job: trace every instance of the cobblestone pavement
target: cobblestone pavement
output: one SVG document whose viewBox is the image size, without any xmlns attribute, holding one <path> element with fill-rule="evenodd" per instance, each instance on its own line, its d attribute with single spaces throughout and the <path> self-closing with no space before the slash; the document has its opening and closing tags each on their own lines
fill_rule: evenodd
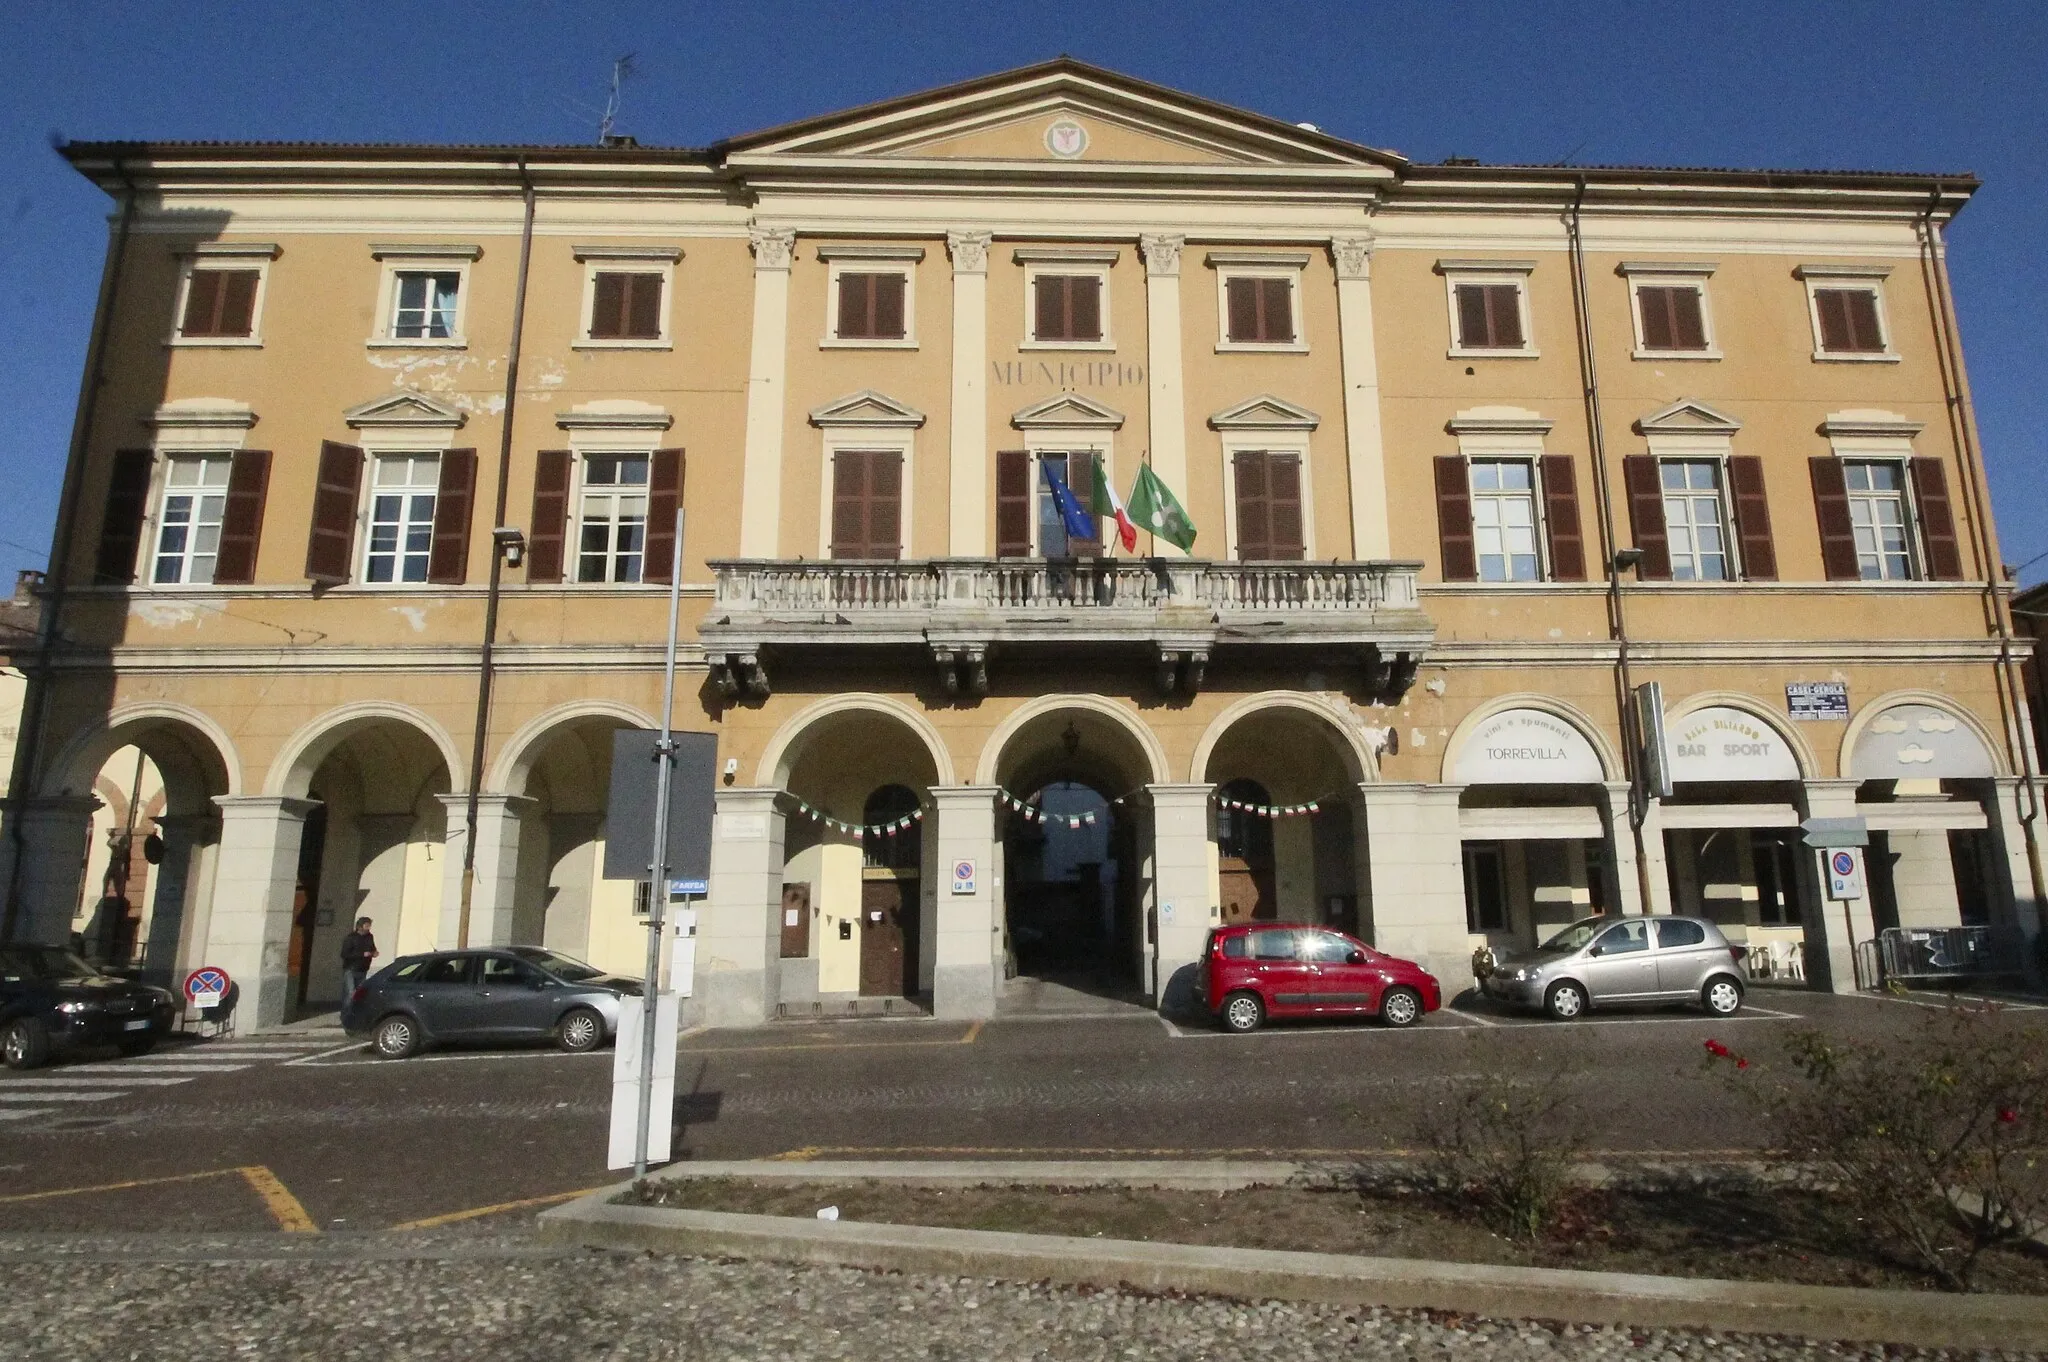
<svg viewBox="0 0 2048 1362">
<path fill-rule="evenodd" d="M 100 1239 L 0 1237 L 0 1266 L 11 1286 L 0 1300 L 0 1337 L 20 1359 L 369 1359 L 482 1358 L 500 1360 L 595 1358 L 896 1362 L 1124 1362 L 1128 1359 L 1546 1358 L 1745 1359 L 1937 1357 L 1943 1354 L 1737 1335 L 1545 1325 L 1395 1311 L 1171 1297 L 966 1279 L 545 1248 L 523 1233 Z"/>
</svg>

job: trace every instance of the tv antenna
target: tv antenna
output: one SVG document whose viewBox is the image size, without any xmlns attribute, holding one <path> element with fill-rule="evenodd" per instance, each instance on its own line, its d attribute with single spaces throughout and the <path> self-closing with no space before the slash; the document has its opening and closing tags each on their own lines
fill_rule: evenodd
<svg viewBox="0 0 2048 1362">
<path fill-rule="evenodd" d="M 620 108 L 623 84 L 635 74 L 635 54 L 629 53 L 617 58 L 614 63 L 607 102 L 601 117 L 599 132 L 599 145 L 613 145 L 615 137 L 615 125 Z"/>
</svg>

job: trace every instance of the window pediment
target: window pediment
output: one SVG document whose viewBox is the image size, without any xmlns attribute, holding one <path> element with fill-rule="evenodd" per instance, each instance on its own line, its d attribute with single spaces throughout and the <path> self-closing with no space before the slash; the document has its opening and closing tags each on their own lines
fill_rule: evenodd
<svg viewBox="0 0 2048 1362">
<path fill-rule="evenodd" d="M 812 424 L 821 427 L 917 428 L 926 422 L 926 414 L 871 389 L 860 391 L 813 409 L 808 416 Z"/>
<path fill-rule="evenodd" d="M 1316 429 L 1320 423 L 1319 415 L 1302 406 L 1271 395 L 1260 395 L 1213 414 L 1208 419 L 1208 424 L 1215 430 L 1288 430 L 1307 431 Z"/>
<path fill-rule="evenodd" d="M 408 390 L 368 401 L 348 409 L 342 414 L 350 428 L 459 429 L 467 422 L 467 413 L 417 391 Z"/>
<path fill-rule="evenodd" d="M 1691 399 L 1682 399 L 1638 419 L 1636 430 L 1643 434 L 1675 434 L 1731 436 L 1742 428 L 1740 421 L 1705 404 Z"/>
<path fill-rule="evenodd" d="M 1015 413 L 1011 419 L 1012 425 L 1021 430 L 1041 428 L 1083 429 L 1087 428 L 1120 429 L 1125 421 L 1124 415 L 1103 404 L 1081 395 L 1068 393 L 1059 395 L 1031 405 Z"/>
</svg>

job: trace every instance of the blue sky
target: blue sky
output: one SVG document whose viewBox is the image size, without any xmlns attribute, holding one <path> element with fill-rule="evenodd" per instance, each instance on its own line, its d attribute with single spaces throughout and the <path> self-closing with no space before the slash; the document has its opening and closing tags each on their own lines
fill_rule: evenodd
<svg viewBox="0 0 2048 1362">
<path fill-rule="evenodd" d="M 1427 160 L 1457 154 L 1506 161 L 1974 171 L 1987 182 L 1950 237 L 1958 305 L 2006 561 L 2048 554 L 2048 495 L 2038 468 L 2048 447 L 2048 238 L 2048 5 L 1725 0 L 1721 3 L 1308 3 L 1303 0 L 1182 0 L 1169 6 L 928 3 L 898 0 L 851 3 L 318 3 L 57 0 L 11 13 L 0 58 L 0 421 L 0 566 L 41 566 L 47 550 L 103 252 L 105 200 L 50 151 L 49 136 L 461 142 L 591 141 L 613 57 L 638 54 L 619 129 L 650 143 L 690 144 L 1067 53 L 1135 75 Z M 2047 556 L 2024 579 L 2048 580 Z"/>
</svg>

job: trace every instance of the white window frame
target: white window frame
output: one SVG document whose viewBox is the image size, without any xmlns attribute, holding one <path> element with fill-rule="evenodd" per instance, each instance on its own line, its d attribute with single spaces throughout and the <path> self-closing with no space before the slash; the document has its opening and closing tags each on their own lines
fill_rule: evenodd
<svg viewBox="0 0 2048 1362">
<path fill-rule="evenodd" d="M 642 458 L 647 461 L 649 478 L 642 486 L 642 495 L 651 514 L 651 490 L 653 446 L 642 444 L 572 448 L 573 470 L 571 493 L 574 499 L 568 527 L 568 541 L 565 545 L 563 584 L 589 588 L 630 588 L 646 584 L 647 546 L 652 521 L 643 517 L 642 577 L 636 581 L 622 581 L 609 577 L 600 581 L 585 581 L 580 576 L 586 493 L 590 487 L 587 476 L 590 461 L 594 458 Z M 607 554 L 607 572 L 615 570 L 617 553 L 615 548 Z"/>
<path fill-rule="evenodd" d="M 1537 262 L 1529 260 L 1439 259 L 1435 268 L 1444 277 L 1449 341 L 1446 358 L 1509 359 L 1536 358 L 1540 356 L 1535 339 L 1529 281 Z M 1456 292 L 1460 284 L 1495 285 L 1513 285 L 1517 291 L 1523 342 L 1521 349 L 1467 347 L 1462 342 Z"/>
<path fill-rule="evenodd" d="M 1895 349 L 1889 319 L 1884 284 L 1891 271 L 1891 266 L 1800 264 L 1793 272 L 1804 284 L 1813 344 L 1812 361 L 1824 363 L 1899 363 L 1903 358 Z M 1823 288 L 1865 289 L 1874 295 L 1876 317 L 1883 349 L 1873 352 L 1832 352 L 1824 349 L 1816 293 Z"/>
<path fill-rule="evenodd" d="M 372 348 L 437 349 L 466 349 L 467 311 L 470 292 L 470 264 L 481 256 L 481 248 L 475 245 L 395 244 L 372 243 L 372 257 L 382 264 L 372 334 L 365 343 Z M 393 332 L 400 274 L 450 274 L 458 275 L 453 336 L 446 338 L 401 338 Z"/>
<path fill-rule="evenodd" d="M 1225 560 L 1237 562 L 1240 539 L 1235 492 L 1234 458 L 1237 453 L 1258 451 L 1295 454 L 1299 457 L 1303 530 L 1303 562 L 1316 560 L 1314 498 L 1310 439 L 1307 432 L 1287 430 L 1229 430 L 1221 433 L 1220 442 L 1225 524 Z"/>
<path fill-rule="evenodd" d="M 282 253 L 278 245 L 271 243 L 237 243 L 207 242 L 194 245 L 180 255 L 179 280 L 165 345 L 176 348 L 260 348 L 263 342 L 262 334 L 270 263 Z M 250 334 L 245 337 L 185 337 L 181 331 L 194 272 L 208 269 L 256 271 L 259 277 L 252 305 Z"/>
<path fill-rule="evenodd" d="M 1476 578 L 1477 584 L 1489 588 L 1513 588 L 1524 589 L 1551 584 L 1551 576 L 1544 492 L 1540 452 L 1494 451 L 1465 456 L 1468 502 L 1475 507 L 1482 495 L 1503 500 L 1514 494 L 1510 492 L 1482 492 L 1473 485 L 1472 474 L 1474 463 L 1482 461 L 1492 463 L 1522 463 L 1528 467 L 1530 478 L 1529 495 L 1531 512 L 1531 527 L 1536 568 L 1535 576 L 1529 580 L 1505 579 L 1491 582 L 1482 576 Z M 1480 527 L 1475 510 L 1472 519 L 1475 570 L 1483 557 L 1478 541 Z"/>
<path fill-rule="evenodd" d="M 673 348 L 673 318 L 675 307 L 675 273 L 683 252 L 678 247 L 578 245 L 573 248 L 574 258 L 585 266 L 576 338 L 571 349 L 665 350 Z M 663 281 L 658 335 L 654 338 L 592 338 L 591 331 L 596 276 L 601 272 L 658 273 Z"/>
<path fill-rule="evenodd" d="M 1019 350 L 1082 351 L 1107 352 L 1116 349 L 1112 304 L 1110 271 L 1123 255 L 1119 249 L 1042 246 L 1026 246 L 1013 249 L 1012 262 L 1023 266 L 1022 329 Z M 1098 281 L 1098 308 L 1102 334 L 1099 341 L 1041 340 L 1036 336 L 1035 280 L 1041 275 L 1092 277 Z"/>
<path fill-rule="evenodd" d="M 1668 505 L 1668 491 L 1662 483 L 1662 469 L 1667 463 L 1712 464 L 1716 471 L 1716 496 L 1719 504 L 1726 576 L 1720 579 L 1693 578 L 1683 579 L 1677 577 L 1674 557 L 1671 582 L 1681 585 L 1727 586 L 1744 580 L 1740 550 L 1740 536 L 1736 528 L 1728 462 L 1730 451 L 1725 441 L 1717 448 L 1702 448 L 1692 451 L 1674 450 L 1667 445 L 1654 455 L 1658 471 L 1660 499 L 1665 501 L 1666 536 L 1668 553 L 1670 523 Z M 1688 491 L 1685 495 L 1691 496 L 1699 494 Z"/>
<path fill-rule="evenodd" d="M 177 448 L 159 451 L 154 468 L 141 549 L 142 559 L 134 576 L 136 582 L 163 589 L 174 589 L 213 586 L 212 581 L 196 582 L 189 579 L 190 560 L 193 555 L 189 545 L 183 556 L 185 562 L 180 579 L 172 582 L 158 581 L 155 569 L 161 550 L 161 535 L 166 527 L 166 502 L 171 495 L 184 490 L 171 486 L 171 471 L 178 462 L 198 459 L 219 460 L 227 466 L 229 481 L 220 484 L 218 490 L 223 506 L 222 527 L 224 527 L 226 501 L 231 483 L 236 449 L 216 447 L 212 448 Z M 204 491 L 195 484 L 192 490 L 196 493 Z M 218 542 L 213 555 L 217 564 Z"/>
<path fill-rule="evenodd" d="M 1849 455 L 1843 458 L 1846 501 L 1853 503 L 1859 495 L 1857 489 L 1847 486 L 1846 469 L 1848 464 L 1885 465 L 1894 468 L 1900 483 L 1896 495 L 1901 511 L 1903 536 L 1907 562 L 1906 575 L 1865 578 L 1860 577 L 1860 548 L 1856 551 L 1859 562 L 1858 581 L 1875 586 L 1889 586 L 1904 582 L 1920 582 L 1929 580 L 1921 531 L 1921 518 L 1907 459 L 1898 455 L 1866 453 Z M 1850 516 L 1853 538 L 1854 518 L 1852 505 Z"/>
<path fill-rule="evenodd" d="M 1205 262 L 1215 274 L 1218 324 L 1216 353 L 1307 353 L 1310 348 L 1305 323 L 1303 300 L 1303 273 L 1312 258 L 1309 252 L 1286 252 L 1214 250 L 1207 252 Z M 1238 342 L 1229 338 L 1228 281 L 1234 278 L 1278 278 L 1288 280 L 1294 339 L 1290 342 Z"/>
<path fill-rule="evenodd" d="M 1906 537 L 1911 574 L 1902 578 L 1856 579 L 1864 585 L 1875 588 L 1891 587 L 1901 582 L 1929 581 L 1922 517 L 1911 475 L 1911 459 L 1915 457 L 1914 440 L 1925 426 L 1885 410 L 1857 409 L 1829 413 L 1821 424 L 1822 433 L 1829 438 L 1832 453 L 1843 462 L 1888 462 L 1900 469 L 1902 502 L 1906 519 Z"/>
<path fill-rule="evenodd" d="M 430 444 L 380 444 L 373 448 L 365 448 L 358 502 L 355 583 L 369 590 L 424 590 L 432 585 L 428 580 L 406 581 L 401 575 L 406 552 L 402 546 L 397 550 L 394 578 L 386 583 L 370 579 L 371 533 L 374 522 L 374 502 L 379 493 L 377 471 L 381 458 L 436 458 L 435 511 L 439 511 L 438 490 L 441 462 L 447 454 L 446 442 L 436 441 Z M 428 568 L 430 575 L 432 547 L 430 522 Z"/>
<path fill-rule="evenodd" d="M 1093 453 L 1100 456 L 1104 476 L 1115 482 L 1114 432 L 1106 428 L 1065 427 L 1030 427 L 1023 432 L 1029 465 L 1031 492 L 1029 525 L 1030 557 L 1044 559 L 1040 533 L 1040 497 L 1046 494 L 1040 464 L 1041 456 L 1057 453 Z M 1097 516 L 1099 537 L 1102 541 L 1102 556 L 1120 556 L 1121 550 L 1112 518 L 1106 530 L 1101 523 L 1103 517 Z"/>
<path fill-rule="evenodd" d="M 145 422 L 155 430 L 151 481 L 139 536 L 136 561 L 131 565 L 132 590 L 151 588 L 162 591 L 190 590 L 201 584 L 157 584 L 152 581 L 163 499 L 168 481 L 170 462 L 175 458 L 201 456 L 231 458 L 246 446 L 248 432 L 258 420 L 254 410 L 243 404 L 224 399 L 190 398 L 164 403 Z M 215 589 L 212 584 L 204 584 L 204 589 Z"/>
<path fill-rule="evenodd" d="M 915 502 L 915 437 L 912 428 L 850 425 L 824 428 L 820 442 L 821 458 L 818 485 L 820 503 L 817 558 L 832 562 L 832 520 L 834 496 L 834 455 L 842 450 L 871 450 L 901 453 L 902 479 L 899 506 L 899 526 L 898 561 L 912 557 Z"/>
<path fill-rule="evenodd" d="M 1486 406 L 1457 412 L 1446 427 L 1458 440 L 1458 454 L 1464 460 L 1467 476 L 1466 495 L 1472 499 L 1471 468 L 1474 461 L 1520 460 L 1531 465 L 1531 489 L 1534 502 L 1533 517 L 1538 573 L 1533 581 L 1474 582 L 1449 584 L 1461 588 L 1528 590 L 1552 585 L 1545 494 L 1542 477 L 1542 460 L 1545 454 L 1545 438 L 1555 423 L 1533 411 L 1508 406 Z M 1473 519 L 1475 573 L 1478 557 L 1476 515 Z"/>
<path fill-rule="evenodd" d="M 917 350 L 916 291 L 918 268 L 927 253 L 922 246 L 885 244 L 877 245 L 822 243 L 815 248 L 817 256 L 828 268 L 821 348 Z M 846 272 L 859 274 L 900 272 L 904 279 L 904 335 L 900 338 L 841 338 L 838 333 L 840 278 Z"/>
<path fill-rule="evenodd" d="M 549 588 L 607 592 L 640 590 L 667 591 L 667 584 L 647 582 L 645 553 L 641 583 L 612 582 L 584 583 L 576 580 L 579 567 L 584 471 L 588 457 L 647 455 L 650 459 L 650 487 L 653 451 L 673 445 L 666 433 L 673 428 L 674 417 L 663 407 L 628 399 L 598 399 L 557 414 L 556 425 L 566 433 L 572 462 L 570 503 L 566 510 L 562 582 Z"/>
<path fill-rule="evenodd" d="M 1652 262 L 1624 261 L 1618 269 L 1628 280 L 1635 341 L 1632 359 L 1655 361 L 1716 361 L 1724 359 L 1714 321 L 1707 279 L 1715 272 L 1716 265 L 1705 262 Z M 1702 349 L 1655 349 L 1646 344 L 1639 290 L 1645 286 L 1663 288 L 1693 288 L 1699 297 L 1704 345 Z"/>
</svg>

